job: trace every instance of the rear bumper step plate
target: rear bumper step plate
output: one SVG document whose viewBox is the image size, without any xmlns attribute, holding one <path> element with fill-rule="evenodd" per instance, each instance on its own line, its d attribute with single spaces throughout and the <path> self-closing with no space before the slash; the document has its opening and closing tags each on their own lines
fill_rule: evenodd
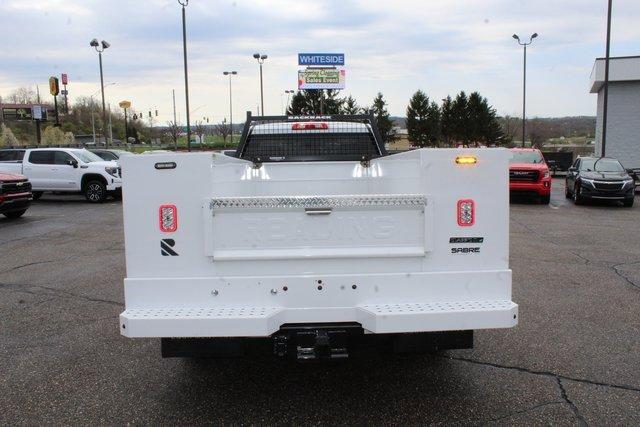
<svg viewBox="0 0 640 427">
<path fill-rule="evenodd" d="M 295 319 L 300 309 L 289 309 L 281 307 L 193 307 L 189 308 L 130 308 L 120 314 L 120 330 L 123 335 L 130 337 L 263 337 L 272 335 L 279 330 L 281 325 L 288 323 L 304 323 L 309 322 L 308 316 Z M 427 332 L 434 331 L 465 330 L 514 327 L 517 323 L 518 305 L 509 300 L 481 300 L 477 301 L 457 301 L 413 303 L 368 304 L 351 308 L 333 308 L 313 309 L 319 315 L 315 322 L 322 322 L 327 320 L 321 313 L 326 313 L 330 319 L 336 309 L 342 314 L 350 313 L 352 318 L 345 318 L 341 320 L 345 322 L 358 321 L 363 328 L 373 333 Z"/>
</svg>

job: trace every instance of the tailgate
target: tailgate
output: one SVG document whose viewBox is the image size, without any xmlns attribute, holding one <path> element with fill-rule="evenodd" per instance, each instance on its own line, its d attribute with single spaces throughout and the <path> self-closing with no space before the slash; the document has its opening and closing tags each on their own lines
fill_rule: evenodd
<svg viewBox="0 0 640 427">
<path fill-rule="evenodd" d="M 205 243 L 205 254 L 215 261 L 236 260 L 386 257 L 420 257 L 430 250 L 432 236 L 428 197 L 423 194 L 379 194 L 337 195 L 328 195 L 282 197 L 278 196 L 256 197 L 215 197 L 205 201 L 203 208 Z"/>
</svg>

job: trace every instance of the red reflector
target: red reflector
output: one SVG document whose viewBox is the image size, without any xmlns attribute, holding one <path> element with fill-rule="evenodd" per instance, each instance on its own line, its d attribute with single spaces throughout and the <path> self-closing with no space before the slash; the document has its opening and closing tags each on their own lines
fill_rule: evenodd
<svg viewBox="0 0 640 427">
<path fill-rule="evenodd" d="M 175 232 L 178 226 L 178 222 L 177 209 L 175 205 L 161 205 L 159 209 L 159 227 L 162 232 Z"/>
<path fill-rule="evenodd" d="M 306 123 L 303 122 L 299 123 L 294 123 L 292 126 L 292 130 L 326 130 L 329 128 L 328 123 L 322 122 L 308 122 Z"/>
<path fill-rule="evenodd" d="M 475 202 L 470 199 L 462 199 L 457 202 L 457 221 L 459 226 L 470 226 L 474 225 L 475 221 Z"/>
</svg>

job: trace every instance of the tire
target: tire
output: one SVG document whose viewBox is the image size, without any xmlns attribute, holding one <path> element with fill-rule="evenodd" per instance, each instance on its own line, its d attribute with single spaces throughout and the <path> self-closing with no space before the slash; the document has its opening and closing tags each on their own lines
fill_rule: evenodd
<svg viewBox="0 0 640 427">
<path fill-rule="evenodd" d="M 565 182 L 565 198 L 570 199 L 572 198 L 572 196 L 569 190 L 569 188 L 566 184 Z"/>
<path fill-rule="evenodd" d="M 107 193 L 105 184 L 101 181 L 97 180 L 93 180 L 86 183 L 83 192 L 87 200 L 92 203 L 102 203 L 106 199 Z"/>
<path fill-rule="evenodd" d="M 32 193 L 33 201 L 38 200 L 42 197 L 43 193 L 42 191 L 33 191 Z"/>
<path fill-rule="evenodd" d="M 544 196 L 540 196 L 540 202 L 541 204 L 548 205 L 550 202 L 550 195 L 546 195 Z"/>
<path fill-rule="evenodd" d="M 24 210 L 9 212 L 2 214 L 6 217 L 11 219 L 15 219 L 21 217 L 27 210 L 28 209 L 24 209 Z"/>
<path fill-rule="evenodd" d="M 623 205 L 625 207 L 633 207 L 634 203 L 634 198 L 630 198 L 632 199 L 628 199 L 624 200 Z"/>
<path fill-rule="evenodd" d="M 583 203 L 583 198 L 580 193 L 581 190 L 580 189 L 579 185 L 576 184 L 572 193 L 573 199 L 575 205 L 579 205 Z"/>
</svg>

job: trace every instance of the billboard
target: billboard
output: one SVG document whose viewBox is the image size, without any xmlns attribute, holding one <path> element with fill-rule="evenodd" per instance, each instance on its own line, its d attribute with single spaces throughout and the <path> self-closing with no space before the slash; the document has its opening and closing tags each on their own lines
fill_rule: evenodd
<svg viewBox="0 0 640 427">
<path fill-rule="evenodd" d="M 301 66 L 345 66 L 345 55 L 342 53 L 298 53 L 298 65 Z"/>
<path fill-rule="evenodd" d="M 345 87 L 346 73 L 344 68 L 337 67 L 339 68 L 306 68 L 308 69 L 298 71 L 298 90 L 323 89 L 344 89 Z"/>
<path fill-rule="evenodd" d="M 2 111 L 3 118 L 6 120 L 33 120 L 32 109 L 30 105 L 29 107 L 9 108 L 3 108 Z"/>
</svg>

